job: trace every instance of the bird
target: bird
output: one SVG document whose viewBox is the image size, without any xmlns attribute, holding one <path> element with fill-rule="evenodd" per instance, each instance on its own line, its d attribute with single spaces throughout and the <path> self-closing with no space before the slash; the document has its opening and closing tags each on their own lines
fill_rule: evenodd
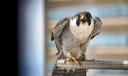
<svg viewBox="0 0 128 76">
<path fill-rule="evenodd" d="M 58 22 L 52 30 L 51 35 L 51 41 L 55 41 L 55 44 L 58 51 L 56 54 L 58 57 L 58 59 L 64 59 L 66 61 L 73 61 L 78 64 L 80 64 L 80 61 L 84 61 L 87 60 L 86 57 L 86 52 L 88 45 L 88 44 L 90 41 L 91 40 L 100 33 L 103 27 L 103 26 L 102 22 L 100 18 L 96 16 L 92 16 L 92 14 L 90 12 L 86 11 L 81 11 L 83 12 L 79 12 L 74 15 L 70 17 L 66 17 L 58 21 Z"/>
</svg>

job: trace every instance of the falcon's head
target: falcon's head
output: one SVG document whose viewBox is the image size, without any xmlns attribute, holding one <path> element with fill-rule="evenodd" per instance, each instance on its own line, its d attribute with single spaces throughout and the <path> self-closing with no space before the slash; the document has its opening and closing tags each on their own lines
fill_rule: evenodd
<svg viewBox="0 0 128 76">
<path fill-rule="evenodd" d="M 83 24 L 87 23 L 89 27 L 90 23 L 91 25 L 91 21 L 92 19 L 93 21 L 92 16 L 89 12 L 85 11 L 84 12 L 80 12 L 73 17 L 72 16 L 72 21 L 75 21 L 77 26 L 81 25 L 79 24 Z"/>
</svg>

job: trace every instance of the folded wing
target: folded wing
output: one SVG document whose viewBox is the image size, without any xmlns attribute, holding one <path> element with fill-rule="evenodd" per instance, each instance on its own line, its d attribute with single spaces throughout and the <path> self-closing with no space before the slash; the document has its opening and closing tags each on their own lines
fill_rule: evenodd
<svg viewBox="0 0 128 76">
<path fill-rule="evenodd" d="M 65 19 L 60 20 L 53 29 L 51 35 L 51 39 L 52 41 L 55 40 L 55 42 L 58 52 L 57 51 L 56 55 L 60 54 L 61 56 L 62 50 L 62 40 L 61 36 L 64 28 L 69 25 L 69 19 L 67 18 L 63 18 Z"/>
<path fill-rule="evenodd" d="M 95 17 L 94 18 L 94 27 L 92 32 L 90 36 L 91 36 L 91 40 L 92 39 L 101 32 L 101 31 L 103 27 L 103 25 L 100 19 L 101 18 Z"/>
</svg>

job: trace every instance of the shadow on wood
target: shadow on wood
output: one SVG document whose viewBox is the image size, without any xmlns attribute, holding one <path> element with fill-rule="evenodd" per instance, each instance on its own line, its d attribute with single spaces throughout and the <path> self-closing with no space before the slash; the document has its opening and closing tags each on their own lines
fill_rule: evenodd
<svg viewBox="0 0 128 76">
<path fill-rule="evenodd" d="M 55 69 L 55 67 L 52 73 L 52 76 L 86 76 L 86 69 L 80 69 L 70 70 L 64 69 L 66 70 L 62 69 L 64 70 L 60 69 Z"/>
</svg>

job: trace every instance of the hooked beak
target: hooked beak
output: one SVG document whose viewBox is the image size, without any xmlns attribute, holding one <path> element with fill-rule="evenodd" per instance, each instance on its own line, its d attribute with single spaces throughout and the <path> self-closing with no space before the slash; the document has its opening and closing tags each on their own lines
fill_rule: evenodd
<svg viewBox="0 0 128 76">
<path fill-rule="evenodd" d="M 85 18 L 84 17 L 81 13 L 80 15 L 80 19 L 81 21 Z"/>
<path fill-rule="evenodd" d="M 84 24 L 85 22 L 85 18 L 83 14 L 80 14 L 80 22 L 81 20 Z"/>
</svg>

